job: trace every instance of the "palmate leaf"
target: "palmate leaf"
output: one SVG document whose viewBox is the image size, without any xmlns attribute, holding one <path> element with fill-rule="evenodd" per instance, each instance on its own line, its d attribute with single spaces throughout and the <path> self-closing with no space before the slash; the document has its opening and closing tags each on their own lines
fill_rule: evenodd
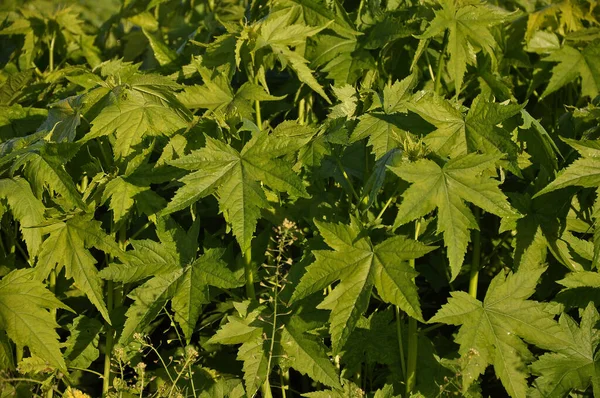
<svg viewBox="0 0 600 398">
<path fill-rule="evenodd" d="M 417 319 L 422 319 L 420 306 L 414 279 L 418 273 L 408 265 L 407 260 L 420 257 L 436 248 L 399 236 L 390 238 L 374 246 L 354 218 L 350 225 L 315 222 L 325 241 L 335 251 L 325 250 L 313 251 L 317 261 L 310 265 L 293 293 L 292 301 L 296 301 L 325 288 L 336 281 L 341 281 L 317 308 L 330 309 L 330 330 L 334 352 L 338 353 L 344 346 L 360 317 L 366 311 L 373 287 L 376 287 L 379 294 L 384 301 L 398 306 L 409 315 Z"/>
<path fill-rule="evenodd" d="M 184 255 L 175 242 L 168 241 L 164 231 L 159 233 L 162 238 L 160 243 L 151 240 L 131 241 L 134 250 L 127 252 L 127 258 L 123 264 L 112 264 L 100 272 L 100 276 L 105 279 L 129 283 L 149 279 L 132 291 L 130 295 L 134 302 L 125 314 L 127 318 L 118 343 L 125 345 L 130 342 L 135 332 L 142 332 L 159 314 L 170 300 L 176 319 L 189 342 L 200 314 L 202 304 L 209 304 L 209 285 L 222 288 L 234 288 L 242 284 L 221 259 L 223 249 L 210 249 L 197 259 L 195 257 L 195 248 L 191 250 L 194 257 L 191 259 Z"/>
<path fill-rule="evenodd" d="M 258 37 L 249 44 L 251 54 L 255 55 L 258 50 L 268 47 L 284 68 L 289 66 L 296 74 L 299 80 L 307 85 L 330 103 L 329 97 L 313 75 L 312 71 L 308 66 L 309 61 L 299 52 L 291 49 L 291 47 L 302 47 L 307 38 L 315 35 L 327 26 L 310 26 L 300 23 L 291 23 L 295 8 L 291 8 L 272 12 L 265 19 L 260 21 L 254 26 L 245 28 L 236 44 L 236 58 L 238 67 L 240 62 L 239 51 L 244 40 L 256 35 L 253 31 L 258 30 Z"/>
<path fill-rule="evenodd" d="M 68 360 L 68 366 L 86 369 L 99 357 L 100 353 L 98 348 L 100 333 L 103 328 L 102 322 L 97 319 L 87 317 L 83 314 L 74 319 L 73 323 L 69 326 L 70 333 L 69 337 L 65 343 L 66 349 L 63 356 Z"/>
<path fill-rule="evenodd" d="M 19 221 L 21 232 L 25 241 L 30 257 L 36 256 L 42 241 L 42 235 L 40 230 L 34 227 L 39 226 L 44 219 L 44 212 L 45 208 L 41 200 L 35 197 L 28 182 L 20 177 L 8 179 L 0 179 L 0 198 L 6 199 L 15 219 Z"/>
<path fill-rule="evenodd" d="M 552 76 L 548 84 L 541 97 L 543 98 L 554 92 L 579 77 L 582 79 L 581 86 L 581 96 L 588 96 L 593 99 L 600 93 L 600 43 L 596 42 L 592 42 L 581 51 L 567 45 L 542 60 L 542 61 L 559 63 L 552 70 Z"/>
<path fill-rule="evenodd" d="M 356 30 L 354 25 L 350 17 L 338 1 L 331 2 L 332 7 L 328 9 L 325 4 L 316 0 L 282 0 L 278 5 L 293 7 L 299 7 L 301 11 L 301 20 L 306 24 L 310 26 L 321 26 L 330 23 L 329 29 L 344 37 L 353 37 L 359 34 Z"/>
<path fill-rule="evenodd" d="M 307 327 L 297 320 L 303 316 L 302 308 L 298 307 L 287 308 L 285 316 L 280 314 L 276 319 L 278 325 L 274 326 L 265 319 L 274 319 L 271 309 L 265 306 L 254 307 L 250 312 L 228 317 L 228 321 L 208 342 L 228 345 L 241 344 L 237 358 L 243 362 L 244 377 L 247 396 L 253 396 L 269 375 L 275 365 L 287 368 L 291 367 L 319 382 L 331 387 L 340 388 L 339 377 L 327 354 L 327 350 L 321 339 L 308 333 Z M 274 344 L 271 352 L 271 340 L 263 336 L 273 336 L 273 327 L 276 327 Z"/>
<path fill-rule="evenodd" d="M 53 367 L 66 371 L 66 365 L 60 350 L 58 335 L 54 330 L 59 327 L 53 316 L 48 310 L 53 310 L 61 308 L 71 310 L 61 302 L 40 282 L 33 279 L 33 269 L 12 271 L 0 281 L 0 328 L 6 331 L 10 339 L 20 346 L 28 346 L 31 352 L 45 361 Z"/>
<path fill-rule="evenodd" d="M 116 225 L 118 223 L 128 215 L 135 202 L 135 196 L 145 191 L 149 190 L 149 187 L 144 187 L 132 184 L 122 177 L 116 177 L 106 184 L 102 196 L 102 203 L 109 201 L 110 205 L 109 207 L 113 213 L 113 220 Z"/>
<path fill-rule="evenodd" d="M 52 195 L 57 194 L 67 201 L 71 206 L 85 209 L 87 205 L 83 202 L 81 194 L 78 191 L 73 179 L 63 166 L 69 159 L 61 153 L 74 154 L 75 144 L 56 144 L 46 143 L 37 149 L 34 144 L 31 150 L 19 157 L 17 161 L 13 164 L 13 168 L 18 168 L 23 166 L 25 176 L 31 185 L 32 189 L 36 196 L 41 198 L 44 191 L 48 191 Z"/>
<path fill-rule="evenodd" d="M 583 309 L 591 302 L 600 306 L 600 273 L 591 271 L 575 271 L 566 275 L 563 279 L 556 282 L 564 287 L 555 297 L 555 301 L 564 305 L 566 309 L 570 309 L 574 307 Z"/>
<path fill-rule="evenodd" d="M 37 131 L 45 131 L 50 133 L 50 139 L 55 142 L 61 142 L 65 141 L 70 142 L 74 141 L 76 133 L 76 129 L 80 123 L 80 113 L 85 97 L 81 94 L 80 96 L 70 97 L 50 105 L 47 118 Z"/>
<path fill-rule="evenodd" d="M 512 205 L 524 216 L 518 219 L 506 217 L 501 220 L 501 230 L 516 230 L 516 239 L 514 243 L 514 263 L 517 269 L 526 268 L 536 268 L 545 263 L 548 247 L 558 260 L 562 261 L 560 251 L 557 246 L 557 241 L 560 237 L 561 231 L 561 219 L 563 223 L 570 207 L 572 192 L 566 190 L 551 193 L 546 197 L 540 197 L 532 199 L 530 194 L 525 194 L 509 192 L 507 193 Z"/>
<path fill-rule="evenodd" d="M 487 100 L 483 95 L 477 96 L 473 101 L 471 107 L 466 115 L 451 103 L 443 98 L 432 93 L 426 93 L 408 104 L 410 110 L 418 114 L 428 122 L 434 125 L 438 129 L 424 137 L 424 141 L 432 150 L 441 156 L 455 157 L 466 153 L 477 152 L 505 156 L 508 162 L 503 161 L 508 169 L 517 175 L 521 175 L 517 162 L 518 146 L 512 141 L 510 132 L 499 126 L 503 122 L 513 116 L 519 114 L 524 106 L 515 104 L 504 105 Z"/>
<path fill-rule="evenodd" d="M 168 214 L 186 207 L 204 197 L 216 193 L 219 200 L 219 205 L 227 220 L 231 223 L 233 233 L 243 251 L 249 247 L 261 210 L 269 206 L 259 181 L 279 192 L 286 192 L 294 196 L 306 197 L 307 193 L 300 179 L 286 162 L 277 158 L 297 150 L 309 141 L 314 132 L 311 128 L 290 121 L 280 124 L 271 135 L 264 132 L 256 133 L 240 152 L 210 137 L 206 137 L 206 147 L 169 163 L 177 167 L 194 171 L 181 179 L 185 185 L 179 189 L 163 213 Z"/>
<path fill-rule="evenodd" d="M 474 380 L 491 364 L 509 395 L 514 398 L 525 398 L 527 390 L 527 378 L 526 363 L 534 358 L 522 339 L 541 348 L 549 349 L 565 342 L 565 337 L 546 304 L 527 299 L 534 293 L 537 282 L 546 268 L 540 268 L 532 270 L 522 270 L 505 276 L 502 272 L 494 278 L 490 284 L 483 302 L 477 300 L 466 293 L 457 291 L 451 293 L 451 298 L 428 322 L 461 325 L 455 340 L 460 345 L 459 353 L 465 361 L 462 373 L 463 391 L 467 390 Z"/>
<path fill-rule="evenodd" d="M 67 278 L 73 278 L 76 287 L 84 293 L 101 314 L 106 321 L 110 323 L 110 317 L 104 299 L 102 281 L 95 266 L 97 262 L 88 249 L 94 247 L 108 254 L 121 257 L 123 253 L 115 241 L 101 229 L 100 222 L 91 220 L 91 216 L 79 215 L 64 221 L 57 221 L 41 230 L 44 234 L 49 233 L 48 237 L 41 246 L 36 267 L 36 278 L 40 280 L 46 279 L 52 270 L 65 268 Z"/>
<path fill-rule="evenodd" d="M 579 152 L 582 157 L 576 160 L 565 169 L 558 174 L 557 178 L 540 191 L 535 194 L 534 198 L 556 190 L 571 186 L 590 187 L 600 187 L 600 142 L 593 140 L 584 140 L 578 141 L 570 139 L 562 139 Z"/>
<path fill-rule="evenodd" d="M 394 226 L 400 226 L 425 215 L 437 208 L 438 212 L 437 231 L 443 235 L 451 270 L 452 281 L 460 272 L 470 237 L 469 230 L 479 228 L 471 210 L 465 205 L 464 201 L 470 202 L 483 209 L 500 217 L 515 217 L 516 213 L 508 203 L 505 196 L 498 187 L 499 181 L 481 175 L 484 171 L 493 170 L 498 157 L 489 155 L 466 154 L 452 159 L 441 167 L 431 160 L 423 159 L 413 163 L 406 163 L 390 169 L 401 178 L 413 184 L 402 195 L 403 200 L 398 208 L 398 212 Z"/>
<path fill-rule="evenodd" d="M 265 89 L 258 85 L 250 82 L 246 82 L 234 93 L 228 80 L 222 75 L 212 80 L 204 79 L 204 85 L 200 86 L 198 85 L 186 87 L 177 97 L 184 105 L 192 109 L 199 108 L 205 108 L 215 112 L 222 113 L 227 117 L 238 113 L 242 118 L 251 118 L 254 111 L 254 101 L 274 101 L 283 99 L 285 97 L 279 97 L 268 94 Z"/>
<path fill-rule="evenodd" d="M 600 352 L 598 348 L 600 341 L 600 331 L 597 327 L 600 317 L 594 304 L 590 302 L 583 312 L 581 321 L 579 326 L 567 313 L 561 315 L 559 322 L 562 333 L 565 337 L 566 343 L 555 346 L 553 352 L 542 355 L 531 367 L 533 373 L 540 376 L 534 381 L 533 387 L 530 391 L 528 397 L 561 397 L 565 396 L 574 389 L 585 391 L 591 383 L 593 390 L 593 396 L 600 396 Z"/>
<path fill-rule="evenodd" d="M 147 75 L 135 75 L 128 79 L 128 85 L 114 87 L 107 96 L 107 104 L 94 119 L 89 133 L 84 136 L 81 141 L 85 142 L 98 137 L 115 134 L 114 152 L 118 160 L 124 158 L 137 150 L 146 136 L 169 136 L 177 131 L 187 128 L 191 119 L 191 113 L 176 98 L 172 91 L 178 85 L 161 76 Z"/>
<path fill-rule="evenodd" d="M 350 138 L 350 143 L 369 137 L 368 145 L 372 147 L 372 151 L 378 160 L 391 150 L 401 146 L 408 133 L 398 126 L 396 121 L 398 113 L 406 113 L 408 102 L 417 83 L 417 76 L 413 74 L 400 81 L 393 84 L 389 84 L 383 89 L 382 102 L 382 112 L 375 111 L 364 114 L 359 117 L 359 121 Z"/>
<path fill-rule="evenodd" d="M 448 30 L 447 46 L 450 57 L 448 64 L 448 69 L 456 88 L 456 93 L 460 92 L 467 64 L 475 65 L 476 61 L 475 48 L 481 48 L 495 61 L 495 49 L 497 45 L 490 28 L 505 21 L 510 13 L 501 8 L 477 1 L 440 0 L 442 9 L 435 11 L 435 17 L 431 22 L 427 29 L 420 37 L 425 40 Z"/>
</svg>

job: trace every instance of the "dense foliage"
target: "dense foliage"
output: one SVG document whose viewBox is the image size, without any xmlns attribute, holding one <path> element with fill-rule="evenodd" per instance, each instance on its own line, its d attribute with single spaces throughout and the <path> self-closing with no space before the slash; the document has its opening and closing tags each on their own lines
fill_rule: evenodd
<svg viewBox="0 0 600 398">
<path fill-rule="evenodd" d="M 150 0 L 1 1 L 0 13 L 0 397 L 351 397 L 600 397 L 600 224 L 600 13 L 594 0 L 509 0 L 497 3 L 474 0 Z"/>
</svg>

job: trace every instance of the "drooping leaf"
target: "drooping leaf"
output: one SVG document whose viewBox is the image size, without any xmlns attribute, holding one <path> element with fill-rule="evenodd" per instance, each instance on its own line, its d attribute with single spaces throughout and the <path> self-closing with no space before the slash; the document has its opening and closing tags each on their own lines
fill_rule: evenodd
<svg viewBox="0 0 600 398">
<path fill-rule="evenodd" d="M 50 139 L 55 142 L 73 142 L 76 134 L 76 129 L 80 123 L 81 109 L 83 105 L 84 96 L 77 96 L 67 98 L 50 105 L 50 109 L 47 118 L 37 131 L 44 131 L 50 133 Z"/>
<path fill-rule="evenodd" d="M 403 199 L 398 209 L 395 226 L 400 226 L 425 215 L 438 208 L 437 231 L 443 235 L 451 270 L 451 279 L 456 278 L 461 269 L 470 237 L 469 229 L 480 229 L 471 211 L 463 201 L 470 202 L 483 209 L 500 217 L 513 217 L 517 215 L 508 203 L 505 196 L 498 187 L 499 181 L 483 176 L 483 172 L 494 168 L 494 164 L 498 158 L 491 155 L 466 154 L 452 159 L 441 167 L 431 160 L 423 159 L 413 163 L 405 163 L 390 169 L 401 178 L 413 184 L 402 195 Z"/>
</svg>

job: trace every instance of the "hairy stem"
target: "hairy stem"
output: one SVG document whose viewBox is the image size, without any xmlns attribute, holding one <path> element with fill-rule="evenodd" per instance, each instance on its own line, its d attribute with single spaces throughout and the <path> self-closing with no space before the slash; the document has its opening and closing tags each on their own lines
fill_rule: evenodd
<svg viewBox="0 0 600 398">
<path fill-rule="evenodd" d="M 408 354 L 407 363 L 406 386 L 406 395 L 409 396 L 414 388 L 416 381 L 417 366 L 418 344 L 418 335 L 417 320 L 411 317 L 408 319 Z M 420 220 L 417 220 L 415 226 L 415 240 L 418 240 L 421 225 Z M 415 259 L 410 259 L 410 265 L 413 269 L 415 266 Z"/>
<path fill-rule="evenodd" d="M 481 241 L 480 239 L 481 235 L 479 230 L 473 230 L 473 254 L 470 273 L 469 280 L 469 295 L 473 297 L 477 299 L 478 279 L 480 267 L 481 249 Z M 480 209 L 475 206 L 474 211 L 475 219 L 479 225 L 480 213 Z"/>
</svg>

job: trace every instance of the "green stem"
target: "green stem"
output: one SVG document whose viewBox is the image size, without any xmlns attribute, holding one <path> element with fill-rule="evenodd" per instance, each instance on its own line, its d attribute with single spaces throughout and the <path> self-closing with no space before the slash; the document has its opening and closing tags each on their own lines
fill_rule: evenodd
<svg viewBox="0 0 600 398">
<path fill-rule="evenodd" d="M 49 68 L 51 72 L 54 70 L 54 50 L 56 38 L 56 33 L 53 33 L 50 44 L 49 51 Z"/>
<path fill-rule="evenodd" d="M 255 103 L 256 123 L 259 129 L 262 130 L 262 119 L 260 101 L 256 99 Z M 258 77 L 259 76 L 255 75 L 255 84 L 259 85 L 258 84 Z"/>
<path fill-rule="evenodd" d="M 406 386 L 406 395 L 410 396 L 413 389 L 416 383 L 417 364 L 418 346 L 418 333 L 417 320 L 411 317 L 408 319 L 408 354 L 407 363 Z M 421 224 L 419 219 L 415 225 L 415 240 L 418 240 Z M 409 263 L 412 268 L 415 268 L 415 260 L 411 259 Z"/>
<path fill-rule="evenodd" d="M 284 371 L 280 372 L 281 396 L 282 398 L 286 398 L 287 396 L 286 392 L 288 381 L 289 383 L 289 370 L 284 373 Z"/>
<path fill-rule="evenodd" d="M 68 369 L 69 370 L 73 370 L 85 372 L 96 375 L 97 376 L 100 378 L 103 378 L 103 375 L 100 373 L 90 369 L 86 369 L 82 368 L 69 366 Z"/>
<path fill-rule="evenodd" d="M 106 397 L 109 391 L 111 382 L 111 367 L 112 353 L 114 342 L 114 331 L 111 325 L 105 322 L 106 333 L 105 352 L 104 363 L 102 396 Z M 107 280 L 107 308 L 110 314 L 114 306 L 114 282 L 111 280 Z"/>
<path fill-rule="evenodd" d="M 400 311 L 399 307 L 396 306 L 396 329 L 399 347 L 400 358 L 401 364 L 401 368 L 402 372 L 406 379 L 407 372 L 406 374 L 406 368 L 404 352 L 402 334 L 401 326 Z"/>
<path fill-rule="evenodd" d="M 435 77 L 434 90 L 437 95 L 441 95 L 441 86 L 442 74 L 445 62 L 445 57 L 447 48 L 448 38 L 448 33 L 446 32 L 444 36 L 442 48 Z"/>
<path fill-rule="evenodd" d="M 55 295 L 56 293 L 56 282 L 57 276 L 56 269 L 52 269 L 50 273 L 48 285 L 50 291 Z M 54 392 L 53 388 L 51 388 L 47 391 L 46 396 L 46 398 L 53 398 L 54 394 Z M 57 310 L 52 308 L 50 312 L 54 320 L 55 318 L 56 320 Z"/>
<path fill-rule="evenodd" d="M 105 322 L 106 334 L 105 351 L 103 375 L 103 391 L 102 396 L 105 397 L 108 393 L 112 383 L 111 369 L 112 353 L 114 345 L 115 330 L 113 328 L 108 322 Z M 107 309 L 110 315 L 115 307 L 115 303 L 120 303 L 122 299 L 122 290 L 115 286 L 114 281 L 108 280 L 107 283 Z M 117 234 L 118 245 L 124 250 L 125 248 L 127 226 L 125 222 L 123 222 Z M 113 229 L 114 225 L 110 228 Z"/>
<path fill-rule="evenodd" d="M 305 110 L 306 112 L 306 101 L 303 97 L 299 102 L 298 105 L 298 123 L 302 125 L 306 124 L 305 115 L 306 115 Z"/>
<path fill-rule="evenodd" d="M 254 276 L 252 264 L 252 257 L 251 246 L 246 249 L 243 255 L 244 263 L 244 267 L 246 283 L 246 293 L 248 298 L 252 300 L 256 299 L 256 296 L 254 284 Z"/>
<path fill-rule="evenodd" d="M 176 384 L 179 380 L 184 372 L 184 371 L 190 363 L 192 359 L 190 356 L 189 358 L 187 358 L 185 363 L 180 372 L 179 371 L 175 380 L 174 380 L 168 396 L 170 397 L 173 396 L 174 391 L 175 393 Z"/>
<path fill-rule="evenodd" d="M 255 102 L 256 121 L 258 127 L 262 130 L 262 122 L 261 111 L 260 102 L 261 101 L 257 100 Z"/>
<path fill-rule="evenodd" d="M 16 363 L 18 364 L 23 360 L 24 348 L 23 346 L 17 344 L 16 347 Z"/>
<path fill-rule="evenodd" d="M 406 393 L 408 397 L 414 388 L 416 381 L 416 371 L 418 348 L 418 339 L 417 320 L 411 317 L 408 321 L 408 353 L 407 368 L 406 389 Z"/>
<path fill-rule="evenodd" d="M 380 211 L 376 218 L 376 220 L 381 220 L 381 217 L 382 219 L 384 213 L 390 205 L 395 197 L 399 187 L 397 186 L 392 194 L 383 207 Z"/>
<path fill-rule="evenodd" d="M 351 192 L 353 196 L 357 202 L 357 207 L 360 203 L 361 199 L 355 190 L 353 186 L 352 182 L 350 178 L 344 169 L 342 164 L 339 158 L 335 156 L 336 163 L 338 166 L 345 180 L 350 188 Z"/>
<path fill-rule="evenodd" d="M 481 235 L 479 230 L 473 230 L 473 254 L 471 267 L 469 281 L 469 295 L 473 297 L 473 298 L 477 298 L 478 281 L 478 277 L 480 268 L 481 250 L 481 244 L 480 235 Z M 480 209 L 475 206 L 474 211 L 475 219 L 479 225 Z"/>
</svg>

